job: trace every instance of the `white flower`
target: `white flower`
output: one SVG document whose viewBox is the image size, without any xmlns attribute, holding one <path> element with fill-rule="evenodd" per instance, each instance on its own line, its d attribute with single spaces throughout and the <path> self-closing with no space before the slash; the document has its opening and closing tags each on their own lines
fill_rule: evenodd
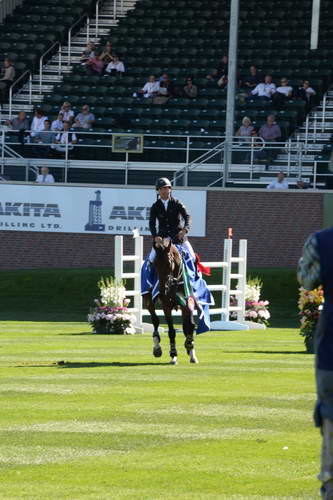
<svg viewBox="0 0 333 500">
<path fill-rule="evenodd" d="M 247 301 L 251 301 L 258 302 L 260 298 L 260 286 L 256 285 L 246 285 L 245 288 L 245 300 Z"/>
<path fill-rule="evenodd" d="M 258 313 L 259 317 L 263 318 L 267 320 L 270 318 L 270 314 L 269 311 L 265 310 L 259 310 Z"/>
</svg>

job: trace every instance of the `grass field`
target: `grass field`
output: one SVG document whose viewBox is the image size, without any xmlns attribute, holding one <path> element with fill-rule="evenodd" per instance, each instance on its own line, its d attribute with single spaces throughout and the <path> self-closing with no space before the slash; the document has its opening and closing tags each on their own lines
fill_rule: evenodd
<svg viewBox="0 0 333 500">
<path fill-rule="evenodd" d="M 86 323 L 72 322 L 53 322 L 1 321 L 0 326 L 0 374 L 1 380 L 0 433 L 0 499 L 55 499 L 74 500 L 83 499 L 180 500 L 247 499 L 318 499 L 318 481 L 314 478 L 317 471 L 320 439 L 311 419 L 314 397 L 313 356 L 304 354 L 303 344 L 296 329 L 270 329 L 266 331 L 236 332 L 212 332 L 197 337 L 197 353 L 201 364 L 190 365 L 181 346 L 178 366 L 168 365 L 167 348 L 163 357 L 155 361 L 151 354 L 151 340 L 148 335 L 129 336 L 96 336 L 89 334 Z M 184 340 L 179 336 L 179 347 Z"/>
<path fill-rule="evenodd" d="M 320 437 L 311 420 L 314 397 L 313 356 L 304 354 L 303 342 L 297 331 L 297 285 L 293 269 L 251 269 L 250 274 L 264 280 L 262 297 L 271 301 L 272 327 L 266 331 L 234 332 L 212 332 L 197 337 L 198 365 L 190 365 L 184 352 L 182 335 L 178 335 L 179 366 L 168 365 L 167 338 L 163 338 L 164 356 L 156 361 L 151 354 L 151 338 L 147 335 L 124 337 L 91 335 L 85 321 L 87 312 L 97 294 L 96 284 L 101 275 L 110 275 L 110 269 L 66 269 L 62 270 L 9 271 L 0 272 L 0 499 L 51 500 L 60 498 L 66 500 L 117 500 L 310 499 L 318 499 L 318 483 L 315 477 L 318 470 Z M 211 281 L 220 279 L 215 273 Z"/>
</svg>

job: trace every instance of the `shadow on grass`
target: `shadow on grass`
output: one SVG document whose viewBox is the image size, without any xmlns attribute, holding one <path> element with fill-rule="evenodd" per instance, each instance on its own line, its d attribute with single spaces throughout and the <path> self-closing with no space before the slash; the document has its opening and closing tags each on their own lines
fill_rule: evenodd
<svg viewBox="0 0 333 500">
<path fill-rule="evenodd" d="M 170 362 L 141 362 L 143 363 L 137 362 L 109 362 L 111 363 L 105 362 L 66 362 L 62 365 L 57 365 L 61 368 L 84 368 L 107 367 L 124 367 L 147 366 L 165 366 L 170 365 Z"/>
<path fill-rule="evenodd" d="M 136 362 L 72 362 L 61 361 L 57 362 L 53 362 L 42 364 L 31 364 L 27 363 L 14 366 L 17 368 L 40 368 L 51 367 L 71 369 L 80 368 L 87 368 L 110 367 L 125 367 L 148 366 L 171 366 L 170 362 L 142 362 L 144 363 Z"/>
</svg>

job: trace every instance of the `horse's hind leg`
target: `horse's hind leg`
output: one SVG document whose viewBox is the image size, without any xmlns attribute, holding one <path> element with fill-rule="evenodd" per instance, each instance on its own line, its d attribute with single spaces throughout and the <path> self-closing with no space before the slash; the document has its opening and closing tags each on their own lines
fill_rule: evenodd
<svg viewBox="0 0 333 500">
<path fill-rule="evenodd" d="M 159 325 L 159 319 L 156 313 L 155 308 L 154 302 L 153 302 L 151 294 L 150 293 L 145 295 L 144 296 L 144 300 L 151 317 L 154 329 L 153 332 L 153 353 L 154 357 L 161 357 L 162 355 L 162 349 L 160 345 L 160 337 L 158 329 Z"/>
<path fill-rule="evenodd" d="M 194 345 L 194 334 L 195 324 L 193 316 L 193 312 L 186 307 L 182 307 L 183 326 L 183 330 L 185 337 L 185 341 L 184 345 L 188 355 L 190 356 L 190 363 L 198 363 L 198 360 L 196 356 Z"/>
<path fill-rule="evenodd" d="M 168 327 L 168 333 L 170 345 L 170 351 L 169 351 L 171 359 L 171 364 L 177 364 L 177 355 L 178 355 L 176 347 L 176 331 L 173 324 L 172 317 L 172 309 L 168 307 L 165 307 L 164 310 L 165 317 Z"/>
</svg>

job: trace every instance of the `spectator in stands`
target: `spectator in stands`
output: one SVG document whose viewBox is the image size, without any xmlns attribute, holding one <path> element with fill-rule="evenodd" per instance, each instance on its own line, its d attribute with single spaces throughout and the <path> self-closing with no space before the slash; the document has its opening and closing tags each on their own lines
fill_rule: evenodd
<svg viewBox="0 0 333 500">
<path fill-rule="evenodd" d="M 170 81 L 170 77 L 169 77 L 168 73 L 164 73 L 159 77 L 158 81 L 161 83 L 163 81 Z"/>
<path fill-rule="evenodd" d="M 64 127 L 63 131 L 58 133 L 55 138 L 54 143 L 51 148 L 55 151 L 63 153 L 66 151 L 66 146 L 68 151 L 72 150 L 74 147 L 73 145 L 77 142 L 77 138 L 75 133 L 70 131 L 70 127 L 71 125 L 69 121 L 64 121 Z"/>
<path fill-rule="evenodd" d="M 218 64 L 216 69 L 214 69 L 212 73 L 207 75 L 207 79 L 210 80 L 217 81 L 221 79 L 223 77 L 227 77 L 228 73 L 228 57 L 225 53 L 225 55 L 223 55 L 222 59 Z"/>
<path fill-rule="evenodd" d="M 54 140 L 55 133 L 51 130 L 51 124 L 49 120 L 44 120 L 44 129 L 36 134 L 33 142 L 39 145 L 38 147 L 34 148 L 34 153 L 38 156 L 48 156 L 50 151 L 51 146 Z"/>
<path fill-rule="evenodd" d="M 163 80 L 159 83 L 159 88 L 158 92 L 154 95 L 153 100 L 153 104 L 157 104 L 159 105 L 164 104 L 169 101 L 170 95 L 168 91 L 167 84 L 167 82 Z"/>
<path fill-rule="evenodd" d="M 18 139 L 22 147 L 24 144 L 24 139 L 26 136 L 26 130 L 29 130 L 29 122 L 26 116 L 26 113 L 22 111 L 23 112 L 19 112 L 18 116 L 12 120 L 8 120 L 4 123 L 12 130 L 18 132 Z"/>
<path fill-rule="evenodd" d="M 310 82 L 308 80 L 304 80 L 302 86 L 300 87 L 299 88 L 297 92 L 297 96 L 304 100 L 306 104 L 306 112 L 309 112 L 315 104 L 316 97 L 316 91 L 310 86 Z"/>
<path fill-rule="evenodd" d="M 37 175 L 36 180 L 37 183 L 54 183 L 55 181 L 53 175 L 49 173 L 49 171 L 48 167 L 41 167 L 40 172 L 41 173 Z"/>
<path fill-rule="evenodd" d="M 259 139 L 259 134 L 257 129 L 253 127 L 253 129 L 251 133 L 251 137 L 248 138 L 248 144 L 244 143 L 245 146 L 251 147 L 251 150 L 246 154 L 245 159 L 245 163 L 255 162 L 263 160 L 267 163 L 267 158 L 265 149 L 263 147 L 264 143 L 260 137 Z"/>
<path fill-rule="evenodd" d="M 113 51 L 112 43 L 109 39 L 109 41 L 107 41 L 105 46 L 102 51 L 100 55 L 100 58 L 104 63 L 106 65 L 113 61 L 114 58 Z"/>
<path fill-rule="evenodd" d="M 183 86 L 184 97 L 192 99 L 197 97 L 198 95 L 198 90 L 197 86 L 193 84 L 193 80 L 190 76 L 186 80 L 184 88 Z"/>
<path fill-rule="evenodd" d="M 281 130 L 279 126 L 275 121 L 275 116 L 271 114 L 267 116 L 266 124 L 260 127 L 259 132 L 259 136 L 266 142 L 264 143 L 273 143 L 281 140 Z M 269 146 L 275 146 L 271 144 L 268 144 L 268 147 L 269 148 L 265 148 L 265 152 L 267 157 L 267 166 L 277 155 L 279 149 L 271 149 Z"/>
<path fill-rule="evenodd" d="M 71 108 L 71 103 L 67 101 L 65 101 L 59 111 L 63 116 L 63 121 L 67 121 L 71 123 L 70 124 L 73 122 L 74 118 L 74 112 Z"/>
<path fill-rule="evenodd" d="M 95 56 L 95 50 L 96 50 L 95 46 L 93 42 L 89 41 L 86 46 L 85 50 L 82 52 L 81 57 L 81 63 L 84 65 L 87 61 Z"/>
<path fill-rule="evenodd" d="M 267 189 L 288 189 L 288 183 L 283 172 L 280 171 L 278 174 L 276 179 L 270 183 L 267 187 Z"/>
<path fill-rule="evenodd" d="M 174 97 L 183 96 L 182 87 L 178 85 L 179 86 L 175 86 L 170 77 L 168 73 L 164 73 L 160 76 L 159 81 L 159 83 L 164 82 L 164 87 L 166 87 L 168 92 L 169 97 Z"/>
<path fill-rule="evenodd" d="M 276 86 L 272 81 L 272 76 L 270 75 L 266 75 L 263 83 L 259 83 L 251 92 L 250 96 L 253 98 L 253 96 L 262 100 L 270 100 L 275 92 L 276 90 Z"/>
<path fill-rule="evenodd" d="M 310 185 L 309 183 L 304 181 L 303 179 L 299 179 L 296 184 L 296 188 L 299 189 L 303 189 L 301 190 L 308 189 L 309 189 Z"/>
<path fill-rule="evenodd" d="M 39 108 L 38 107 L 35 111 L 34 117 L 31 124 L 30 128 L 31 132 L 30 134 L 33 139 L 36 135 L 36 134 L 43 130 L 44 130 L 44 123 L 48 118 L 44 114 L 43 110 Z"/>
<path fill-rule="evenodd" d="M 240 138 L 240 142 L 251 142 L 251 139 L 253 131 L 255 131 L 254 127 L 252 125 L 251 119 L 248 117 L 244 117 L 242 121 L 242 124 L 238 130 L 237 130 L 235 135 Z"/>
<path fill-rule="evenodd" d="M 265 142 L 273 142 L 277 141 L 282 138 L 281 137 L 281 130 L 279 126 L 275 121 L 275 115 L 272 114 L 268 115 L 266 120 L 266 124 L 262 126 L 261 127 L 259 131 L 259 136 L 263 138 Z"/>
<path fill-rule="evenodd" d="M 74 128 L 88 129 L 92 128 L 95 122 L 95 116 L 90 110 L 89 106 L 87 104 L 83 105 L 82 110 L 79 114 L 76 115 L 75 120 L 73 127 Z"/>
<path fill-rule="evenodd" d="M 94 57 L 88 59 L 88 60 L 85 64 L 88 74 L 97 75 L 102 75 L 104 68 L 105 64 L 103 60 L 101 58 L 101 54 L 100 52 L 96 52 Z"/>
<path fill-rule="evenodd" d="M 262 80 L 262 76 L 255 65 L 251 65 L 249 69 L 249 73 L 243 77 L 243 86 L 248 89 L 250 90 L 255 88 Z"/>
<path fill-rule="evenodd" d="M 107 72 L 105 73 L 120 75 L 124 73 L 125 71 L 124 63 L 117 57 L 119 56 L 114 55 L 112 58 L 112 59 L 108 64 L 105 70 Z"/>
<path fill-rule="evenodd" d="M 52 121 L 51 126 L 51 130 L 55 132 L 58 132 L 63 130 L 64 113 L 60 112 L 57 117 L 57 119 Z"/>
<path fill-rule="evenodd" d="M 282 77 L 280 86 L 277 87 L 275 92 L 272 97 L 273 104 L 276 109 L 280 109 L 283 108 L 287 100 L 291 98 L 293 93 L 293 88 L 290 86 L 287 78 L 283 78 Z"/>
<path fill-rule="evenodd" d="M 146 83 L 138 92 L 134 94 L 134 97 L 137 97 L 152 98 L 158 94 L 160 88 L 160 84 L 159 83 L 156 79 L 154 75 L 150 75 L 147 82 Z"/>
<path fill-rule="evenodd" d="M 15 76 L 15 69 L 13 65 L 12 60 L 9 58 L 5 58 L 3 68 L 1 69 L 0 88 L 0 104 L 1 104 L 7 99 L 8 95 L 9 88 L 12 84 L 14 82 Z"/>
</svg>

